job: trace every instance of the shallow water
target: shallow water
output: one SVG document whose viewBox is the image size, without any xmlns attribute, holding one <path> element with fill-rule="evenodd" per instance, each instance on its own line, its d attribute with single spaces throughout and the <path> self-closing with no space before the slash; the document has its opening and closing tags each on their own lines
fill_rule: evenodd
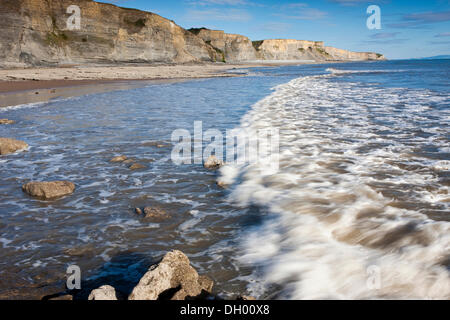
<svg viewBox="0 0 450 320">
<path fill-rule="evenodd" d="M 83 279 L 81 297 L 91 288 L 108 283 L 127 293 L 149 266 L 169 250 L 178 249 L 185 252 L 199 272 L 214 279 L 217 292 L 226 297 L 247 293 L 262 298 L 448 298 L 450 291 L 449 264 L 450 259 L 449 172 L 449 119 L 448 62 L 385 62 L 251 69 L 248 77 L 200 80 L 97 94 L 0 110 L 0 117 L 16 120 L 17 125 L 0 127 L 0 135 L 26 141 L 31 146 L 28 151 L 0 158 L 0 298 L 37 298 L 64 290 L 66 267 L 72 264 L 80 265 Z M 280 171 L 267 176 L 263 164 L 223 167 L 221 177 L 197 164 L 176 166 L 171 160 L 171 131 L 182 128 L 193 132 L 194 121 L 203 121 L 203 130 L 215 129 L 276 127 L 280 129 Z M 20 186 L 31 180 L 61 180 L 73 181 L 78 188 L 73 195 L 54 201 L 35 200 L 22 193 Z M 133 208 L 149 205 L 163 207 L 172 217 L 162 222 L 147 221 L 136 215 Z M 109 163 L 112 157 L 123 153 L 148 168 L 132 172 L 126 164 Z M 381 272 L 381 289 L 367 287 L 368 268 L 374 266 Z M 233 183 L 228 190 L 221 189 L 215 183 L 217 178 Z"/>
</svg>

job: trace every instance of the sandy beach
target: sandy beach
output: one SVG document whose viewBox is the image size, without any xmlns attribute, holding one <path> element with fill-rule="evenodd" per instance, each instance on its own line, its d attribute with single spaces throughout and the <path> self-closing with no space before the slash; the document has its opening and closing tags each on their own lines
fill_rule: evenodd
<svg viewBox="0 0 450 320">
<path fill-rule="evenodd" d="M 145 86 L 149 84 L 162 81 L 166 82 L 181 81 L 189 79 L 196 79 L 218 77 L 236 77 L 242 75 L 238 73 L 229 73 L 227 70 L 260 66 L 262 65 L 257 63 L 245 65 L 235 64 L 206 64 L 184 65 L 156 65 L 102 66 L 72 66 L 45 68 L 7 69 L 0 70 L 0 107 L 4 107 L 28 103 L 36 103 L 59 97 L 63 98 L 93 93 L 125 89 Z"/>
</svg>

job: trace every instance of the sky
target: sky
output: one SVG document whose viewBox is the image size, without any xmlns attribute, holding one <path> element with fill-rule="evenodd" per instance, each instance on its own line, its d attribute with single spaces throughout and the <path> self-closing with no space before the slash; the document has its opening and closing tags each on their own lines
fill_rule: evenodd
<svg viewBox="0 0 450 320">
<path fill-rule="evenodd" d="M 98 2 L 112 3 L 119 6 L 139 9 L 156 13 L 173 21 L 184 28 L 204 27 L 247 36 L 252 40 L 273 39 L 291 39 L 324 41 L 325 45 L 355 51 L 371 51 L 385 54 L 388 59 L 402 59 L 426 57 L 438 55 L 450 55 L 450 0 L 407 1 L 403 0 L 317 0 L 313 1 L 307 0 L 294 1 L 284 0 L 135 0 L 98 0 Z M 373 12 L 367 13 L 369 5 L 377 5 L 380 9 L 381 29 L 369 29 L 366 22 Z"/>
</svg>

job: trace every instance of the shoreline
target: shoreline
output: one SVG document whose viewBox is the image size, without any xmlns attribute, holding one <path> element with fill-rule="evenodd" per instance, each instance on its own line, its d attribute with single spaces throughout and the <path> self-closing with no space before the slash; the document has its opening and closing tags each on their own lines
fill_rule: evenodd
<svg viewBox="0 0 450 320">
<path fill-rule="evenodd" d="M 211 63 L 170 65 L 166 64 L 156 65 L 141 65 L 137 64 L 127 65 L 64 65 L 56 67 L 5 69 L 0 69 L 0 108 L 12 107 L 25 104 L 46 102 L 52 99 L 76 97 L 87 94 L 98 93 L 138 88 L 153 84 L 169 83 L 199 79 L 223 77 L 238 77 L 245 76 L 245 73 L 233 73 L 229 70 L 235 70 L 262 67 L 275 67 L 292 65 L 337 63 L 343 61 L 332 61 L 322 62 L 298 60 L 291 61 L 254 61 L 243 64 L 215 64 Z"/>
<path fill-rule="evenodd" d="M 244 74 L 234 73 L 229 73 L 228 70 L 264 66 L 260 64 L 248 64 L 243 65 L 237 64 L 221 65 L 209 64 L 197 65 L 137 65 L 125 66 L 121 65 L 115 66 L 66 66 L 47 68 L 7 69 L 0 69 L 0 108 L 10 107 L 32 103 L 41 103 L 57 98 L 66 98 L 88 94 L 130 89 L 143 87 L 151 84 L 170 83 L 190 80 L 223 77 L 235 77 L 244 76 Z"/>
</svg>

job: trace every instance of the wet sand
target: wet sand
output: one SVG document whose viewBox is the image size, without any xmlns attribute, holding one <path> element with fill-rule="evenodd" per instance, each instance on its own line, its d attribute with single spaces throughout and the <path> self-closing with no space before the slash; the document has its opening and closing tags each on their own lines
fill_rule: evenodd
<svg viewBox="0 0 450 320">
<path fill-rule="evenodd" d="M 65 98 L 87 94 L 142 87 L 153 83 L 170 82 L 215 77 L 231 77 L 242 76 L 242 74 L 226 72 L 231 69 L 255 67 L 259 64 L 241 65 L 207 64 L 203 65 L 195 65 L 129 66 L 75 66 L 55 68 L 37 68 L 0 70 L 0 107 L 4 107 L 32 103 L 44 102 L 56 98 Z"/>
</svg>

